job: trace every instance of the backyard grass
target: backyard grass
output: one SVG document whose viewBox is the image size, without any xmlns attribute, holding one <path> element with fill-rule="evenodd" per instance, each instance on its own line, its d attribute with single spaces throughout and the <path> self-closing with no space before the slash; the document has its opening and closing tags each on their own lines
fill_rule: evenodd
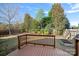
<svg viewBox="0 0 79 59">
<path fill-rule="evenodd" d="M 2 56 L 6 55 L 11 52 L 17 48 L 17 38 L 7 38 L 9 39 L 4 40 L 6 39 L 0 39 L 0 57 L 2 54 Z"/>
</svg>

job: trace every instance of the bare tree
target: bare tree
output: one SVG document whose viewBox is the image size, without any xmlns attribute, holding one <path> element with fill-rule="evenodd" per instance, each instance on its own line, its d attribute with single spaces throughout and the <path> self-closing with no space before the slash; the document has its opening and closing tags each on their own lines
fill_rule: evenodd
<svg viewBox="0 0 79 59">
<path fill-rule="evenodd" d="M 11 22 L 15 17 L 17 14 L 18 8 L 19 7 L 13 4 L 0 4 L 0 17 L 1 21 L 2 19 L 6 21 L 3 21 L 8 23 L 9 36 L 10 34 L 11 36 Z"/>
</svg>

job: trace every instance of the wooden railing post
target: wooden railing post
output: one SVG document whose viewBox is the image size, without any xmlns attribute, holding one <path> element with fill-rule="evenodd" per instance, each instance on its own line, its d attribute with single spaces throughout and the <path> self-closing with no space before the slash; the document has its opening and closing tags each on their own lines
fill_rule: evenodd
<svg viewBox="0 0 79 59">
<path fill-rule="evenodd" d="M 75 40 L 75 56 L 79 56 L 79 38 L 78 38 L 76 39 Z"/>
<path fill-rule="evenodd" d="M 26 45 L 27 43 L 27 33 L 26 35 Z"/>
<path fill-rule="evenodd" d="M 18 49 L 20 49 L 20 40 L 18 35 Z"/>
<path fill-rule="evenodd" d="M 54 37 L 54 49 L 55 47 L 55 35 Z"/>
</svg>

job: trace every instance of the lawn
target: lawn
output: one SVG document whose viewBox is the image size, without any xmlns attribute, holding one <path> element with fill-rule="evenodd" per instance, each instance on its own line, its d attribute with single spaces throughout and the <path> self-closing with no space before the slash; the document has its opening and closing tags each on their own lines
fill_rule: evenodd
<svg viewBox="0 0 79 59">
<path fill-rule="evenodd" d="M 3 55 L 1 56 L 6 55 L 11 52 L 17 48 L 17 38 L 16 37 L 14 38 L 2 39 L 0 39 L 0 55 Z"/>
</svg>

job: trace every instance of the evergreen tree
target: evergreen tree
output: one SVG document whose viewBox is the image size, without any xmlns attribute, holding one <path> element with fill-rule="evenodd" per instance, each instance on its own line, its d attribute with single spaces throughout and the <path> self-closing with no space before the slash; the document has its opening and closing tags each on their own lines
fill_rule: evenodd
<svg viewBox="0 0 79 59">
<path fill-rule="evenodd" d="M 53 6 L 52 12 L 52 16 L 54 20 L 53 19 L 53 23 L 55 30 L 55 34 L 59 35 L 63 33 L 64 29 L 68 26 L 69 23 L 66 22 L 68 22 L 66 16 L 64 14 L 64 10 L 61 6 L 61 4 L 57 3 L 56 2 Z"/>
<path fill-rule="evenodd" d="M 53 25 L 53 20 L 54 20 L 52 15 L 53 5 L 52 6 L 48 13 L 48 17 L 49 17 L 51 21 L 50 24 L 47 25 L 47 28 L 49 26 L 48 30 L 49 29 L 48 33 L 49 31 L 49 33 L 52 32 L 53 34 L 54 23 Z"/>
<path fill-rule="evenodd" d="M 68 19 L 65 17 L 64 18 L 65 29 L 69 29 L 70 28 L 70 24 Z"/>
<path fill-rule="evenodd" d="M 51 8 L 48 13 L 48 16 L 51 17 L 52 17 L 52 8 Z"/>
<path fill-rule="evenodd" d="M 52 16 L 53 4 L 52 6 L 48 13 L 48 17 L 52 17 Z"/>
</svg>

